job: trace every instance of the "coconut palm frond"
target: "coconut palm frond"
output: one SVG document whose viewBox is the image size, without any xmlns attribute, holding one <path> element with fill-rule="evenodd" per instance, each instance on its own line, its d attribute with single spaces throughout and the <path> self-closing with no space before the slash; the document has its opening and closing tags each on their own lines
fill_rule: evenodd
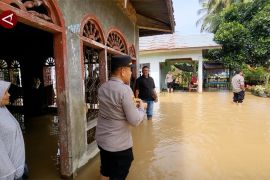
<svg viewBox="0 0 270 180">
<path fill-rule="evenodd" d="M 217 5 L 217 3 L 218 5 L 220 0 L 209 0 L 208 3 L 209 12 L 214 9 Z"/>
<path fill-rule="evenodd" d="M 201 8 L 203 9 L 199 9 L 197 12 L 197 15 L 199 15 L 203 14 L 207 12 L 207 8 Z"/>
<path fill-rule="evenodd" d="M 198 26 L 203 23 L 203 22 L 207 15 L 206 14 L 204 15 L 197 20 L 196 22 L 196 26 Z"/>
<path fill-rule="evenodd" d="M 199 4 L 207 3 L 209 1 L 207 0 L 199 0 Z"/>
<path fill-rule="evenodd" d="M 203 15 L 196 23 L 196 25 L 202 24 L 201 29 L 201 31 L 207 30 L 207 29 L 211 31 L 211 30 L 215 30 L 218 26 L 220 22 L 216 20 L 215 19 L 214 17 L 219 15 L 222 10 L 230 6 L 231 4 L 239 2 L 252 1 L 250 0 L 199 0 L 200 3 L 202 7 L 202 9 L 198 10 L 197 14 L 199 15 L 203 14 Z"/>
<path fill-rule="evenodd" d="M 210 31 L 211 27 L 212 19 L 213 21 L 213 16 L 211 15 L 207 15 L 209 16 L 206 16 L 202 24 L 201 28 L 201 32 L 206 31 Z"/>
</svg>

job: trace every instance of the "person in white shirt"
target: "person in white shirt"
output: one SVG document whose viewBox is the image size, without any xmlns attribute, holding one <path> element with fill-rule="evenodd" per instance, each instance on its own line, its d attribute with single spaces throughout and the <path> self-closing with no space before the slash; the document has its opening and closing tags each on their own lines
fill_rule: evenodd
<svg viewBox="0 0 270 180">
<path fill-rule="evenodd" d="M 167 84 L 167 89 L 168 93 L 174 92 L 173 91 L 173 83 L 174 85 L 173 80 L 173 75 L 171 71 L 169 71 L 166 75 L 165 81 Z"/>
<path fill-rule="evenodd" d="M 234 94 L 233 97 L 233 102 L 236 103 L 242 103 L 244 99 L 245 95 L 245 87 L 243 74 L 242 70 L 236 70 L 236 74 L 235 75 L 232 79 L 231 84 L 232 82 L 233 94 Z"/>
</svg>

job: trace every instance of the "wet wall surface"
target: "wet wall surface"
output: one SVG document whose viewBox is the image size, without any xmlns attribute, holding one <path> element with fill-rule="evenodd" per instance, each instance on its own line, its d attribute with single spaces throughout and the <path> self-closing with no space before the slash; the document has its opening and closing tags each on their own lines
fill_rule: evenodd
<svg viewBox="0 0 270 180">
<path fill-rule="evenodd" d="M 178 92 L 173 94 L 160 93 L 160 102 L 155 104 L 153 121 L 144 120 L 142 124 L 136 128 L 132 128 L 134 143 L 134 159 L 127 180 L 238 180 L 259 180 L 270 179 L 270 107 L 270 99 L 257 97 L 249 94 L 246 95 L 246 99 L 242 105 L 237 105 L 232 103 L 232 93 L 228 92 L 204 92 L 203 94 L 182 92 Z M 28 151 L 28 159 L 30 158 L 32 166 L 32 171 L 30 179 L 59 179 L 56 170 L 48 163 L 49 159 L 31 159 Z M 89 163 L 79 170 L 76 180 L 83 180 L 87 179 L 94 180 L 99 180 L 99 154 L 89 162 Z M 49 147 L 50 142 L 56 142 L 49 137 L 50 141 L 45 139 L 41 141 L 34 140 L 31 147 L 38 150 L 39 154 L 45 154 L 49 152 L 38 148 L 40 144 L 45 144 Z M 43 127 L 43 133 L 37 129 L 32 131 L 34 137 L 41 139 L 40 134 L 44 134 L 45 128 Z M 46 164 L 46 168 L 37 167 L 42 164 Z M 39 127 L 44 126 L 39 122 Z M 35 155 L 38 152 L 33 151 Z"/>
</svg>

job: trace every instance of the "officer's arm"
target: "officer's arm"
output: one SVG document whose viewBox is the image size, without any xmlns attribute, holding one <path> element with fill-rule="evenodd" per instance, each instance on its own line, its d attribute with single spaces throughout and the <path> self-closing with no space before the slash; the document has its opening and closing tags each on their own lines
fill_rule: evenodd
<svg viewBox="0 0 270 180">
<path fill-rule="evenodd" d="M 128 122 L 133 126 L 138 126 L 143 119 L 145 114 L 144 109 L 145 108 L 141 107 L 137 108 L 134 101 L 133 100 L 133 94 L 131 90 L 131 89 L 126 91 L 123 95 L 122 103 L 124 112 L 126 116 Z"/>
<path fill-rule="evenodd" d="M 135 91 L 135 97 L 138 98 L 139 92 L 139 90 L 137 88 Z"/>
<path fill-rule="evenodd" d="M 138 78 L 135 83 L 135 98 L 138 98 L 139 92 L 139 86 L 138 88 L 139 85 Z"/>
</svg>

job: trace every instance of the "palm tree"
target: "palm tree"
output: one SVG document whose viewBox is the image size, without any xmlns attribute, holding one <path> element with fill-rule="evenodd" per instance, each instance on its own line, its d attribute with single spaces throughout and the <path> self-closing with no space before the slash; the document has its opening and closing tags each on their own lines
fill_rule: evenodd
<svg viewBox="0 0 270 180">
<path fill-rule="evenodd" d="M 202 24 L 201 28 L 201 32 L 206 30 L 212 32 L 219 24 L 219 20 L 217 17 L 220 12 L 224 9 L 235 3 L 244 3 L 252 0 L 199 0 L 200 5 L 201 3 L 202 9 L 198 10 L 198 14 L 200 15 L 203 14 L 201 18 L 196 22 L 196 25 Z"/>
</svg>

